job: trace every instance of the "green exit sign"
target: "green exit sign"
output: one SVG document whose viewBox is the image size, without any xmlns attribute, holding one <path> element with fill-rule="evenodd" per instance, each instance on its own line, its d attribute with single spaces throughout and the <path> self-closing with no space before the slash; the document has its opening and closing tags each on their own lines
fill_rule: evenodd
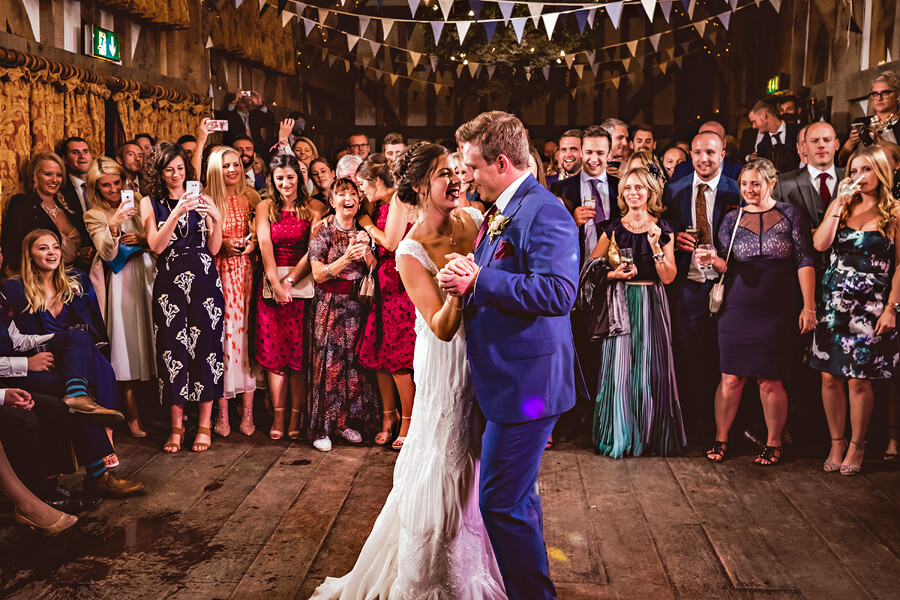
<svg viewBox="0 0 900 600">
<path fill-rule="evenodd" d="M 788 85 L 788 76 L 785 74 L 778 74 L 768 80 L 766 90 L 767 94 L 773 94 L 787 89 Z"/>
<path fill-rule="evenodd" d="M 95 26 L 86 26 L 85 46 L 88 55 L 113 62 L 120 63 L 120 40 L 118 34 Z"/>
</svg>

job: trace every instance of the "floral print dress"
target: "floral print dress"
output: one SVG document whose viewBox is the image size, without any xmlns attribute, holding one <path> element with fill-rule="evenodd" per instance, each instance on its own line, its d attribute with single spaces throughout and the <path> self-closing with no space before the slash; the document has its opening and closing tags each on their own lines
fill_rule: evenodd
<svg viewBox="0 0 900 600">
<path fill-rule="evenodd" d="M 818 309 L 819 320 L 815 332 L 810 367 L 842 377 L 857 379 L 889 379 L 898 363 L 898 338 L 896 330 L 884 335 L 875 335 L 876 322 L 885 310 L 895 266 L 895 251 L 893 239 L 875 231 L 860 231 L 843 226 L 837 232 L 830 257 L 830 263 L 823 278 L 823 293 Z"/>
<path fill-rule="evenodd" d="M 157 357 L 157 369 L 161 400 L 166 404 L 182 404 L 189 401 L 211 401 L 223 397 L 223 328 L 224 300 L 219 274 L 206 246 L 206 235 L 200 228 L 201 219 L 197 211 L 191 211 L 180 219 L 166 249 L 158 256 L 157 273 L 153 288 L 153 318 Z M 151 198 L 158 228 L 162 228 L 178 200 L 158 200 Z"/>
</svg>

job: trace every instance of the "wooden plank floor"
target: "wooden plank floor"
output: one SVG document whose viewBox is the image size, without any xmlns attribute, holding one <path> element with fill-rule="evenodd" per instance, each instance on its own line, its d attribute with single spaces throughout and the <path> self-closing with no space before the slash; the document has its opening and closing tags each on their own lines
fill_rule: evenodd
<svg viewBox="0 0 900 600">
<path fill-rule="evenodd" d="M 562 599 L 884 599 L 900 597 L 900 472 L 871 460 L 860 477 L 823 474 L 818 458 L 794 459 L 769 470 L 753 466 L 749 455 L 735 456 L 722 465 L 712 465 L 694 449 L 693 456 L 667 459 L 651 457 L 612 460 L 566 442 L 545 454 L 540 482 L 552 574 Z M 249 439 L 237 434 L 215 441 L 211 451 L 199 454 L 183 451 L 173 457 L 159 453 L 160 439 L 119 441 L 120 474 L 146 482 L 147 494 L 124 501 L 105 500 L 85 515 L 77 528 L 58 538 L 41 538 L 15 524 L 8 506 L 0 511 L 0 597 L 13 599 L 126 598 L 306 598 L 326 575 L 340 575 L 350 569 L 391 487 L 395 453 L 376 447 L 337 444 L 331 453 L 320 453 L 304 443 L 271 442 L 260 431 Z M 81 477 L 71 475 L 64 483 L 78 489 Z"/>
</svg>

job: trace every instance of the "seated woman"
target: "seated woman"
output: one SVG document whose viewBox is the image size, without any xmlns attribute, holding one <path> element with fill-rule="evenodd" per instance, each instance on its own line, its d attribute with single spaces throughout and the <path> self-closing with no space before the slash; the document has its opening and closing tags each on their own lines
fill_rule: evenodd
<svg viewBox="0 0 900 600">
<path fill-rule="evenodd" d="M 623 216 L 607 222 L 591 256 L 595 259 L 608 256 L 612 238 L 617 241 L 623 261 L 617 265 L 602 264 L 599 273 L 606 281 L 610 293 L 602 297 L 598 293 L 591 303 L 594 309 L 611 297 L 608 310 L 610 322 L 618 318 L 618 328 L 611 326 L 602 342 L 602 358 L 594 416 L 593 437 L 596 452 L 618 458 L 627 453 L 637 456 L 646 453 L 668 456 L 679 455 L 686 442 L 675 379 L 671 343 L 671 327 L 668 304 L 663 284 L 671 283 L 677 274 L 674 256 L 674 236 L 671 226 L 660 217 L 664 209 L 661 201 L 664 177 L 659 170 L 640 167 L 626 171 L 619 184 L 619 207 Z M 585 265 L 581 281 L 591 266 Z"/>
<path fill-rule="evenodd" d="M 66 265 L 73 265 L 85 271 L 90 269 L 90 251 L 89 244 L 82 251 L 82 231 L 84 226 L 79 215 L 69 211 L 61 193 L 62 186 L 67 177 L 64 161 L 56 153 L 40 153 L 35 156 L 31 164 L 30 179 L 30 190 L 12 197 L 3 217 L 3 226 L 0 232 L 0 243 L 9 269 L 14 271 L 19 266 L 23 239 L 27 233 L 39 228 L 49 230 L 61 239 L 62 262 Z"/>
<path fill-rule="evenodd" d="M 778 464 L 782 457 L 782 435 L 788 413 L 788 399 L 783 383 L 798 353 L 799 335 L 811 332 L 816 323 L 815 300 L 815 272 L 810 229 L 800 210 L 794 205 L 777 202 L 771 197 L 777 174 L 774 165 L 766 159 L 756 159 L 744 165 L 739 178 L 744 207 L 725 214 L 718 231 L 718 254 L 704 253 L 704 262 L 711 264 L 718 273 L 726 273 L 724 302 L 718 318 L 718 330 L 721 376 L 715 399 L 716 438 L 706 457 L 715 462 L 725 460 L 730 430 L 737 414 L 745 382 L 750 376 L 757 379 L 768 432 L 765 447 L 755 460 L 756 464 L 765 466 Z"/>
<path fill-rule="evenodd" d="M 121 191 L 126 176 L 122 168 L 116 161 L 107 157 L 101 157 L 93 162 L 86 178 L 87 192 L 92 208 L 84 214 L 85 225 L 97 250 L 91 277 L 106 324 L 106 330 L 110 338 L 111 362 L 124 397 L 129 430 L 134 437 L 146 437 L 141 424 L 136 398 L 137 382 L 155 381 L 156 373 L 153 346 L 152 310 L 151 299 L 154 264 L 147 250 L 147 240 L 134 203 L 122 204 Z"/>
</svg>

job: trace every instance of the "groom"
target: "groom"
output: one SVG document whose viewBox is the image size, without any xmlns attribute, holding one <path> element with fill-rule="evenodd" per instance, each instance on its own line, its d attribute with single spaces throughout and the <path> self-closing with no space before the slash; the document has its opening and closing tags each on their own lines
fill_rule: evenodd
<svg viewBox="0 0 900 600">
<path fill-rule="evenodd" d="M 472 182 L 486 202 L 494 202 L 476 238 L 474 258 L 455 255 L 440 274 L 441 287 L 451 294 L 465 297 L 465 324 L 468 353 L 476 396 L 487 423 L 482 442 L 480 486 L 480 508 L 501 571 L 509 599 L 555 599 L 543 537 L 541 505 L 536 483 L 543 451 L 559 415 L 574 406 L 576 393 L 574 349 L 569 315 L 575 301 L 579 258 L 577 227 L 562 203 L 536 181 L 527 169 L 529 150 L 527 132 L 519 119 L 503 111 L 486 112 L 460 127 L 455 134 Z"/>
</svg>

